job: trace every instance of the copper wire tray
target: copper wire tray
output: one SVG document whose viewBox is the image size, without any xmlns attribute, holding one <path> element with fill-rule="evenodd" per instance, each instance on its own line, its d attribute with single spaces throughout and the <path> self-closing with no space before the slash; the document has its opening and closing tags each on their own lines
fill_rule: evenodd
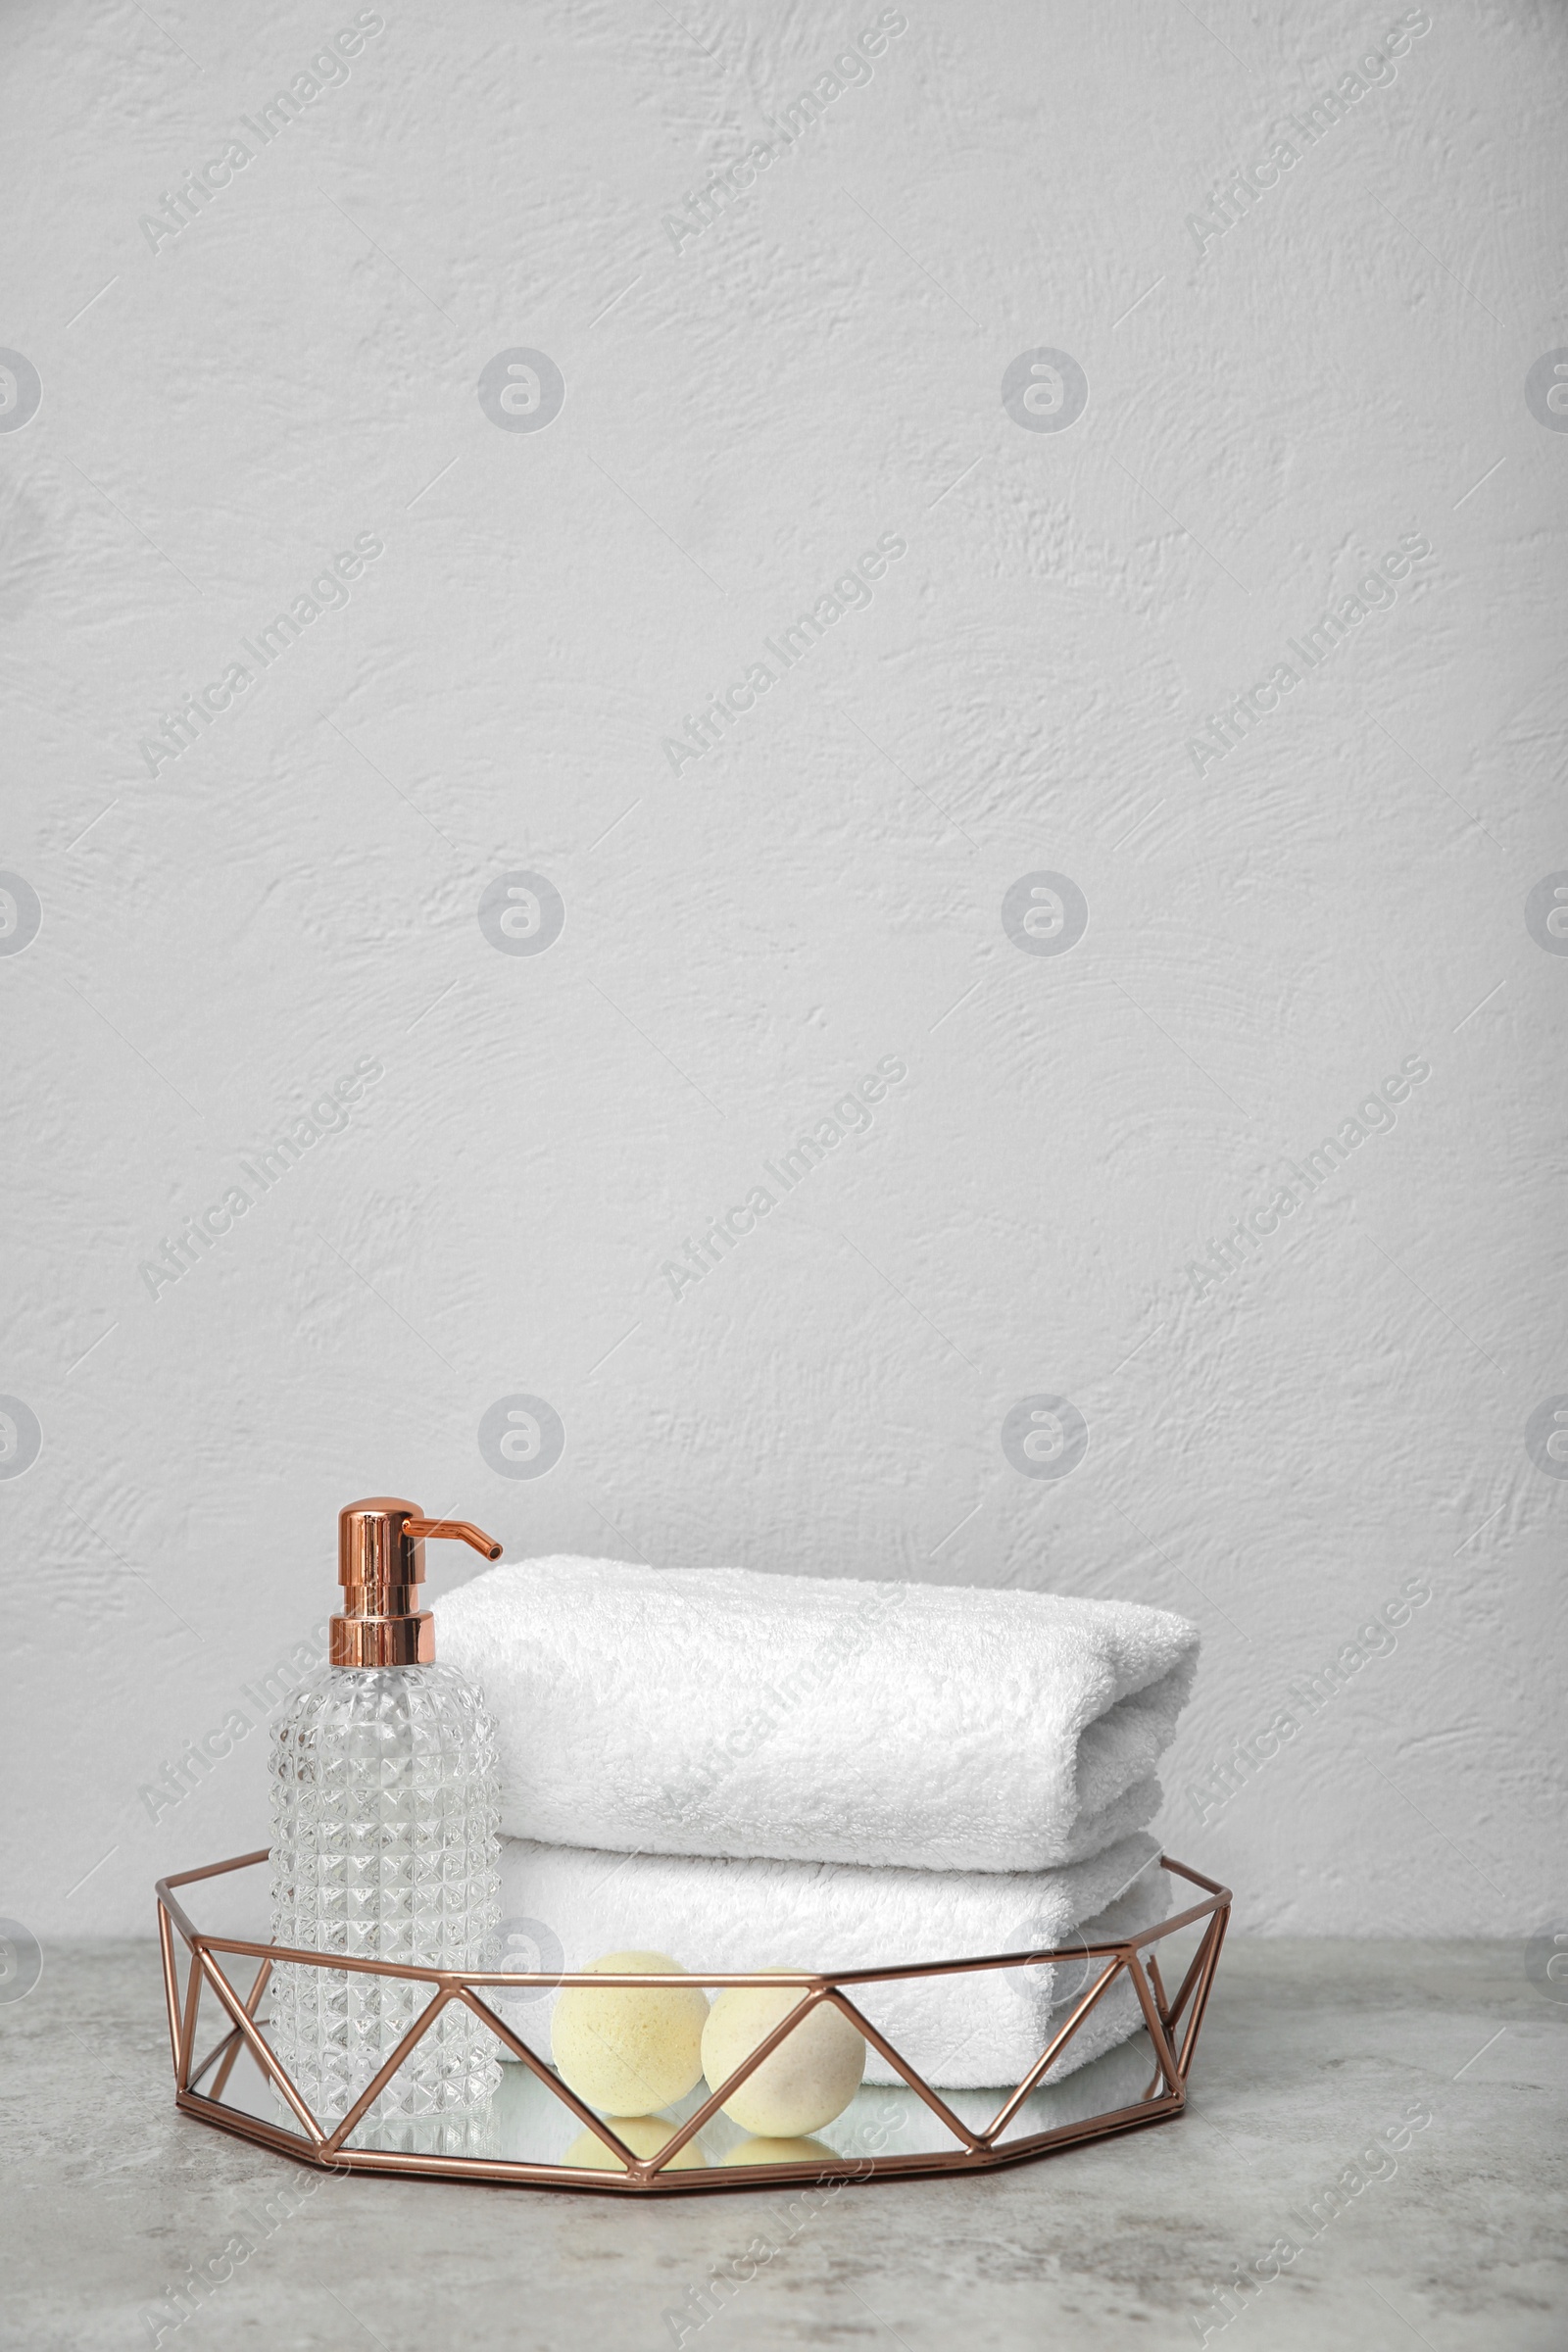
<svg viewBox="0 0 1568 2352">
<path fill-rule="evenodd" d="M 182 2112 L 306 2165 L 329 2169 L 640 2195 L 987 2172 L 1170 2120 L 1184 2111 L 1188 2078 L 1229 1918 L 1231 1891 L 1183 1863 L 1162 1857 L 1164 1870 L 1202 1891 L 1202 1900 L 1126 1940 L 836 1974 L 777 1970 L 666 1978 L 609 1974 L 438 1971 L 316 1952 L 205 1933 L 193 1924 L 172 1890 L 262 1864 L 270 1853 L 264 1849 L 157 1882 L 156 1896 L 177 2106 Z M 541 1992 L 558 1987 L 678 1984 L 689 1986 L 782 1985 L 800 1988 L 801 1999 L 762 2043 L 677 2129 L 656 2155 L 639 2157 L 531 2050 L 482 1996 L 487 1989 Z M 800 2020 L 824 2001 L 840 2009 L 952 2137 L 953 2147 L 849 2157 L 826 2150 L 809 2160 L 670 2170 L 671 2162 Z M 607 2172 L 572 2165 L 349 2144 L 350 2136 L 423 2034 L 452 2001 L 466 2005 L 623 2169 Z M 1077 2000 L 1026 2074 L 984 2125 L 966 2123 L 856 2006 L 853 1989 L 900 1980 L 981 1973 L 1086 1959 L 1110 1963 Z M 268 2042 L 257 2013 L 275 1962 L 418 1981 L 431 1986 L 431 1999 L 352 2108 L 329 2130 L 318 2124 Z M 1124 1975 L 1134 1987 L 1155 2064 L 1142 2098 L 1049 2129 L 1004 2139 L 1009 2126 L 1088 2017 Z M 224 2099 L 241 2052 L 247 2052 L 300 2128 L 293 2132 Z M 1167 1993 L 1154 1946 L 1200 1922 L 1205 1923 L 1178 1988 Z M 194 2057 L 199 2011 L 209 1991 L 227 2020 L 227 2031 L 203 2058 Z M 255 1980 L 244 1999 L 220 1965 L 221 1955 L 258 1960 Z M 175 1936 L 190 1954 L 182 1989 Z"/>
</svg>

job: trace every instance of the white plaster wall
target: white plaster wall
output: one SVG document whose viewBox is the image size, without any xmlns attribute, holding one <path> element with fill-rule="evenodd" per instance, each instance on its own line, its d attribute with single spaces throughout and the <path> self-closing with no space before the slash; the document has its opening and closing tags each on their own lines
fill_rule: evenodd
<svg viewBox="0 0 1568 2352">
<path fill-rule="evenodd" d="M 1530 1418 L 1566 1391 L 1561 1065 L 1568 959 L 1526 898 L 1568 861 L 1561 673 L 1565 434 L 1526 372 L 1567 341 L 1563 16 L 1533 5 L 1036 6 L 909 1 L 906 27 L 730 212 L 678 242 L 665 220 L 882 15 L 863 6 L 388 5 L 349 71 L 266 148 L 239 128 L 359 14 L 321 5 L 72 4 L 8 12 L 1 34 L 8 279 L 0 340 L 37 369 L 42 403 L 0 442 L 8 720 L 0 864 L 31 888 L 0 956 L 10 1192 L 2 1390 L 36 1416 L 42 1450 L 0 1488 L 8 1571 L 4 1910 L 39 1936 L 150 1928 L 152 1878 L 266 1839 L 260 1723 L 177 1804 L 142 1794 L 331 1608 L 335 1508 L 378 1489 L 478 1519 L 516 1552 L 556 1549 L 1122 1594 L 1192 1612 L 1206 1662 L 1169 1772 L 1168 1846 L 1236 1885 L 1248 1930 L 1524 1934 L 1568 1915 L 1562 1857 L 1563 1481 Z M 885 533 L 907 551 L 708 755 L 672 769 L 662 742 Z M 674 1296 L 664 1264 L 886 1056 L 907 1076 L 720 1264 Z M 1188 1267 L 1409 1057 L 1431 1074 L 1233 1275 L 1200 1287 Z M 385 552 L 175 760 L 141 747 L 362 533 Z M 1431 553 L 1222 759 L 1190 747 L 1402 537 Z M 1387 34 L 1403 53 L 1223 236 L 1187 219 Z M 1222 1805 L 1209 1776 L 1414 1580 L 1431 1598 Z M 476 394 L 487 362 L 524 346 L 557 364 L 566 399 L 546 430 L 498 430 Z M 1045 346 L 1081 365 L 1089 405 L 1067 430 L 1024 430 L 1001 402 L 1008 363 Z M 1008 1410 L 1042 1393 L 1072 1400 L 1088 1448 L 1067 1477 L 1021 1476 L 1000 1443 Z M 560 1414 L 565 1449 L 546 1476 L 503 1477 L 478 1448 L 486 1408 L 525 1393 Z M 1003 928 L 1004 894 L 1040 870 L 1071 877 L 1090 921 L 1067 954 L 1021 953 Z M 476 914 L 486 888 L 520 870 L 547 878 L 565 923 L 542 954 L 498 953 Z M 265 1197 L 241 1168 L 363 1060 L 383 1073 Z M 152 1297 L 142 1264 L 234 1185 L 255 1199 L 213 1251 Z M 175 236 L 140 223 L 238 132 L 258 152 Z"/>
</svg>

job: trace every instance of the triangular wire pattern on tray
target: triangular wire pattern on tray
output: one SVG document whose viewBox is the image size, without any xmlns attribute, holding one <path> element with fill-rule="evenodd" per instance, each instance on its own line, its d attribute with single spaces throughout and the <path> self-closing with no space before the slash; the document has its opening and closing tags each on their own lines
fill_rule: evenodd
<svg viewBox="0 0 1568 2352">
<path fill-rule="evenodd" d="M 691 2193 L 708 2188 L 796 2184 L 802 2179 L 844 2180 L 991 2169 L 1172 2118 L 1185 2107 L 1186 2084 L 1229 1918 L 1230 1890 L 1167 1856 L 1162 1867 L 1203 1892 L 1202 1899 L 1133 1938 L 1091 1948 L 1105 1964 L 1055 2025 L 1050 2041 L 989 2121 L 979 2127 L 965 2122 L 864 2014 L 850 1992 L 908 1973 L 985 1972 L 1054 1955 L 994 1955 L 911 1970 L 769 1971 L 684 1977 L 705 1985 L 760 1981 L 800 1986 L 801 2000 L 651 2156 L 639 2156 L 515 2034 L 485 1998 L 485 1991 L 544 1982 L 523 1972 L 428 1970 L 289 1951 L 195 1929 L 172 1888 L 265 1862 L 265 1851 L 159 1882 L 159 1931 L 177 2104 L 185 2113 L 311 2165 L 635 2193 Z M 841 2010 L 952 2138 L 953 2148 L 717 2169 L 706 2162 L 666 2178 L 676 2160 L 736 2090 L 805 2018 L 823 2001 Z M 624 2170 L 588 2174 L 581 2166 L 353 2145 L 354 2132 L 419 2041 L 453 2002 L 467 2008 L 555 2100 L 602 2143 Z M 313 2114 L 268 2041 L 260 2010 L 274 1962 L 283 1957 L 309 1965 L 423 1981 L 432 1996 L 348 2112 L 326 2125 Z M 1125 1975 L 1137 1995 L 1155 2069 L 1141 2100 L 1009 2141 L 1004 2135 L 1097 2006 Z M 301 2129 L 293 2133 L 223 2099 L 240 2055 L 248 2055 Z M 1175 1995 L 1167 1998 L 1156 1950 L 1174 1935 L 1196 1926 L 1199 1939 Z M 193 2054 L 203 1993 L 211 1991 L 228 2029 L 202 2059 Z M 248 1992 L 230 1981 L 222 1962 L 250 1957 L 259 1963 Z M 189 1954 L 182 1984 L 175 1937 Z"/>
</svg>

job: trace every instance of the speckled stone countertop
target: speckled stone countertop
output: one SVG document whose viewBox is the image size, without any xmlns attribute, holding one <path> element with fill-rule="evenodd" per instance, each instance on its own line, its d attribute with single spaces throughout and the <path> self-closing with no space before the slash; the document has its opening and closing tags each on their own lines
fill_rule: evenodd
<svg viewBox="0 0 1568 2352">
<path fill-rule="evenodd" d="M 21 2352 L 101 2352 L 158 2342 L 183 2351 L 419 2352 L 438 2343 L 475 2352 L 650 2352 L 678 2342 L 710 2352 L 805 2346 L 971 2348 L 1230 2345 L 1552 2352 L 1567 2340 L 1568 2009 L 1528 1979 L 1518 1945 L 1231 1939 L 1219 1974 L 1186 2116 L 1174 2124 L 987 2178 L 852 2187 L 794 2211 L 776 2191 L 627 2205 L 586 2195 L 309 2175 L 175 2114 L 155 1945 L 129 1941 L 55 1950 L 36 1989 L 0 2013 L 6 2298 L 0 2342 Z M 183 2326 L 172 2327 L 166 2292 L 238 2237 L 251 2251 Z M 755 2271 L 702 2321 L 701 2290 L 714 2265 Z M 1240 2311 L 1215 2295 L 1239 2264 L 1256 2279 Z"/>
</svg>

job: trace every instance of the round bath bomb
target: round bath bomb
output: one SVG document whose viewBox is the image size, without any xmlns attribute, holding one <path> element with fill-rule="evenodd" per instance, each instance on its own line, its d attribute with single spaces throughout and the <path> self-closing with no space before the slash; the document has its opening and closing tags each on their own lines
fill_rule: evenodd
<svg viewBox="0 0 1568 2352">
<path fill-rule="evenodd" d="M 678 2125 L 657 2116 L 609 2116 L 604 2120 L 635 2156 L 646 2158 L 658 2154 L 677 2131 Z M 562 2161 L 564 2165 L 581 2169 L 625 2172 L 623 2160 L 588 2130 L 584 2130 L 568 2148 Z M 671 2160 L 667 2170 L 702 2169 L 709 2162 L 699 2139 L 693 2138 Z"/>
<path fill-rule="evenodd" d="M 709 2003 L 699 1986 L 683 1987 L 568 1987 L 559 1994 L 552 2025 L 552 2056 L 564 2080 L 585 2102 L 608 2115 L 647 2117 L 682 2098 L 697 2082 L 702 2073 L 702 2038 Z M 685 1974 L 676 1960 L 656 1951 L 625 1951 L 607 1955 L 587 1965 L 590 1971 L 632 1974 Z"/>
<path fill-rule="evenodd" d="M 753 2137 L 736 2144 L 723 2159 L 724 2166 L 732 2167 L 791 2163 L 834 2163 L 840 2161 L 835 2151 L 819 2138 L 796 2137 Z"/>
<path fill-rule="evenodd" d="M 835 2008 L 825 2002 L 809 2013 L 726 2101 L 723 2110 L 748 2132 L 766 2138 L 790 2138 L 812 2132 L 844 2112 L 861 2082 L 867 2053 L 863 2035 Z M 701 2042 L 702 2070 L 715 2090 L 802 1999 L 800 1987 L 733 1987 L 720 1991 L 710 2012 Z M 768 1965 L 784 1969 L 795 1964 L 778 1961 Z"/>
</svg>

